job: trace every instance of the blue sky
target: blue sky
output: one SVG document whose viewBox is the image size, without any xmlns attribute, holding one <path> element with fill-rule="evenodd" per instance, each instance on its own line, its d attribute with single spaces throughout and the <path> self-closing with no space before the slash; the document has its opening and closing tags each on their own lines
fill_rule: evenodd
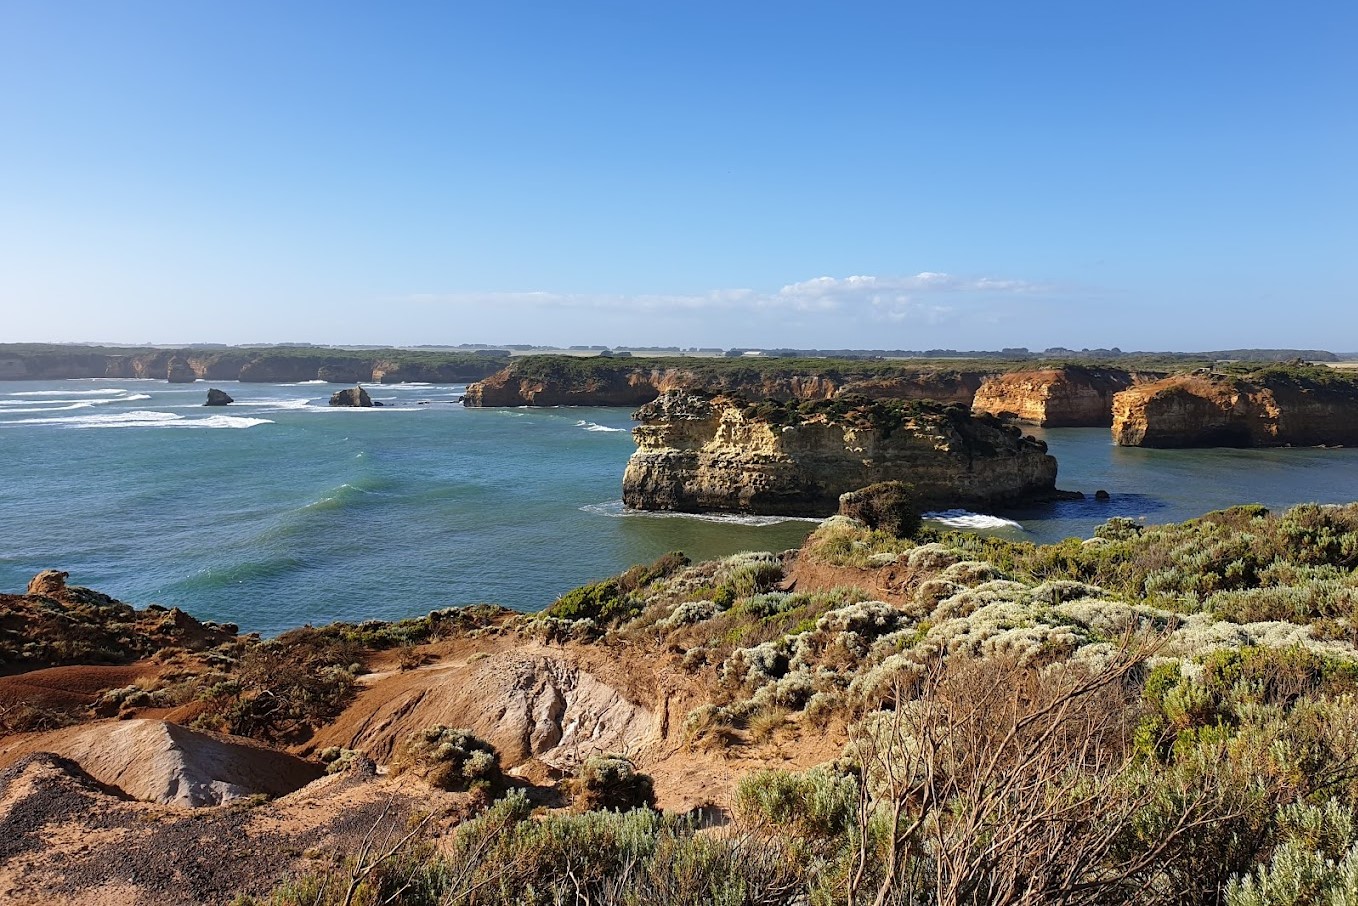
<svg viewBox="0 0 1358 906">
<path fill-rule="evenodd" d="M 1358 5 L 1349 2 L 1059 3 L 566 3 L 0 2 L 0 339 L 192 342 L 524 343 L 911 348 L 1045 346 L 1193 349 L 1264 345 L 1358 350 Z"/>
</svg>

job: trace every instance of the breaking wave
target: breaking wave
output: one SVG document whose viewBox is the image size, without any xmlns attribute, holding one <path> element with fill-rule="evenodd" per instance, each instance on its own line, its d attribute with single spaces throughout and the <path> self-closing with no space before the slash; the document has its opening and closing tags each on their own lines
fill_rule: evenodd
<svg viewBox="0 0 1358 906">
<path fill-rule="evenodd" d="M 596 432 L 604 432 L 617 433 L 626 432 L 627 429 L 621 428 L 616 428 L 605 426 L 592 422 L 582 420 L 576 422 L 575 427 L 580 427 L 587 431 Z"/>
<path fill-rule="evenodd" d="M 63 417 L 12 420 L 3 424 L 10 425 L 49 425 L 68 428 L 152 428 L 239 429 L 274 423 L 268 419 L 221 415 L 214 415 L 201 418 L 188 418 L 182 415 L 164 412 L 137 410 L 131 412 L 109 413 Z"/>
<path fill-rule="evenodd" d="M 1015 521 L 991 515 L 975 513 L 964 509 L 951 509 L 942 511 L 924 513 L 923 518 L 950 528 L 975 529 L 1022 528 L 1021 524 Z"/>
<path fill-rule="evenodd" d="M 597 504 L 590 504 L 579 507 L 580 511 L 616 518 L 636 517 L 689 519 L 707 522 L 751 526 L 765 526 L 789 522 L 801 522 L 818 523 L 824 520 L 817 517 L 771 516 L 718 513 L 687 513 L 664 511 L 645 511 L 626 508 L 620 499 Z"/>
</svg>

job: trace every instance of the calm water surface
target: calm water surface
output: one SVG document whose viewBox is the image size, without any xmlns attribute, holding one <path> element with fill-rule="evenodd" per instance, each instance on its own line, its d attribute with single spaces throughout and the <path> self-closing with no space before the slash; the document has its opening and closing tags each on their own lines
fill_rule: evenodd
<svg viewBox="0 0 1358 906">
<path fill-rule="evenodd" d="M 171 385 L 158 381 L 0 382 L 0 452 L 7 470 L 0 492 L 0 591 L 19 591 L 37 570 L 54 566 L 71 572 L 71 579 L 140 605 L 156 601 L 267 633 L 307 622 L 408 616 L 455 604 L 490 600 L 523 610 L 539 609 L 564 590 L 678 548 L 698 560 L 744 549 L 782 549 L 798 545 L 814 523 L 623 514 L 619 501 L 621 473 L 632 447 L 627 409 L 465 409 L 456 404 L 461 386 L 404 385 L 374 388 L 373 397 L 390 405 L 374 410 L 329 409 L 330 385 L 217 384 L 238 400 L 227 409 L 203 408 L 207 384 Z M 1103 487 L 1114 496 L 1107 504 L 1086 500 L 989 515 L 990 531 L 1041 541 L 1088 533 L 1111 514 L 1169 522 L 1242 501 L 1284 506 L 1304 500 L 1338 502 L 1358 498 L 1358 450 L 1148 451 L 1113 447 L 1106 428 L 1039 431 L 1061 463 L 1060 486 L 1089 493 Z"/>
</svg>

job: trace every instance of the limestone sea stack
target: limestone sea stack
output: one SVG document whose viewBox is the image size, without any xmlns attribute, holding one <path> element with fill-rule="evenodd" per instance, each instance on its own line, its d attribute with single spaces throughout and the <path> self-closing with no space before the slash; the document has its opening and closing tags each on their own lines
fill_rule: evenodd
<svg viewBox="0 0 1358 906">
<path fill-rule="evenodd" d="M 355 387 L 346 390 L 336 391 L 330 398 L 328 405 L 335 407 L 354 407 L 369 408 L 379 404 L 374 403 L 365 389 L 361 387 Z"/>
<path fill-rule="evenodd" d="M 1115 395 L 1113 408 L 1113 438 L 1118 445 L 1167 448 L 1186 447 L 1256 447 L 1298 445 L 1358 445 L 1358 381 L 1324 368 L 1273 367 L 1238 376 L 1201 370 L 1134 387 Z"/>
<path fill-rule="evenodd" d="M 741 398 L 672 391 L 633 413 L 642 424 L 633 431 L 637 449 L 628 462 L 623 481 L 623 503 L 635 509 L 694 512 L 717 511 L 770 515 L 828 516 L 837 511 L 840 495 L 881 481 L 900 480 L 910 484 L 921 507 L 988 506 L 1054 496 L 1057 464 L 1042 443 L 991 417 L 973 417 L 965 407 L 928 402 L 880 401 L 856 398 L 809 403 L 749 403 Z"/>
<path fill-rule="evenodd" d="M 1163 375 L 1144 376 L 1118 369 L 1064 366 L 1057 368 L 1017 371 L 991 377 L 980 386 L 972 403 L 974 411 L 1045 427 L 1098 427 L 1111 425 L 1113 396 L 1142 379 L 1154 379 Z"/>
<path fill-rule="evenodd" d="M 210 388 L 204 406 L 226 406 L 234 402 L 234 399 L 220 389 L 214 388 Z"/>
</svg>

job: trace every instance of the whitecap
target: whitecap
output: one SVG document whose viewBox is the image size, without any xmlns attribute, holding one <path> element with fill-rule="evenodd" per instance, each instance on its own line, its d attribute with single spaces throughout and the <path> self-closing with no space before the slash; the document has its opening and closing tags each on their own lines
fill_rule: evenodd
<svg viewBox="0 0 1358 906">
<path fill-rule="evenodd" d="M 576 422 L 576 428 L 583 428 L 588 431 L 626 432 L 627 428 L 608 428 L 607 425 L 601 425 L 597 422 L 580 420 Z"/>
<path fill-rule="evenodd" d="M 581 506 L 580 510 L 589 513 L 617 518 L 637 517 L 658 518 L 678 518 L 725 524 L 752 526 L 767 526 L 787 522 L 798 522 L 819 523 L 824 521 L 818 517 L 772 516 L 723 513 L 688 513 L 668 511 L 648 511 L 626 508 L 620 499 L 606 502 Z"/>
<path fill-rule="evenodd" d="M 52 418 L 21 419 L 3 423 L 7 425 L 48 425 L 70 428 L 196 428 L 200 429 L 223 428 L 237 429 L 272 423 L 271 420 L 233 416 L 215 415 L 197 419 L 190 419 L 174 413 L 140 410 L 127 412 Z"/>
<path fill-rule="evenodd" d="M 292 410 L 309 408 L 311 401 L 308 397 L 298 399 L 274 400 L 235 400 L 233 405 L 280 410 Z"/>
<path fill-rule="evenodd" d="M 120 388 L 102 388 L 100 389 L 76 390 L 67 389 L 58 390 L 17 391 L 6 395 L 17 396 L 55 396 L 124 394 L 130 391 Z"/>
<path fill-rule="evenodd" d="M 55 412 L 91 408 L 98 402 L 109 402 L 104 400 L 90 401 L 42 400 L 44 401 L 27 401 L 33 403 L 56 403 L 61 405 L 38 405 L 34 408 L 12 408 L 9 404 L 16 401 L 6 401 L 0 402 L 0 415 L 9 414 L 30 415 L 36 413 Z"/>
<path fill-rule="evenodd" d="M 1015 521 L 991 515 L 975 513 L 964 509 L 951 509 L 949 510 L 923 513 L 923 518 L 950 528 L 973 529 L 1022 528 L 1021 524 Z"/>
<path fill-rule="evenodd" d="M 273 420 L 267 419 L 236 416 L 216 415 L 200 419 L 191 419 L 174 425 L 171 427 L 196 428 L 218 428 L 243 429 L 266 424 L 273 424 Z"/>
</svg>

